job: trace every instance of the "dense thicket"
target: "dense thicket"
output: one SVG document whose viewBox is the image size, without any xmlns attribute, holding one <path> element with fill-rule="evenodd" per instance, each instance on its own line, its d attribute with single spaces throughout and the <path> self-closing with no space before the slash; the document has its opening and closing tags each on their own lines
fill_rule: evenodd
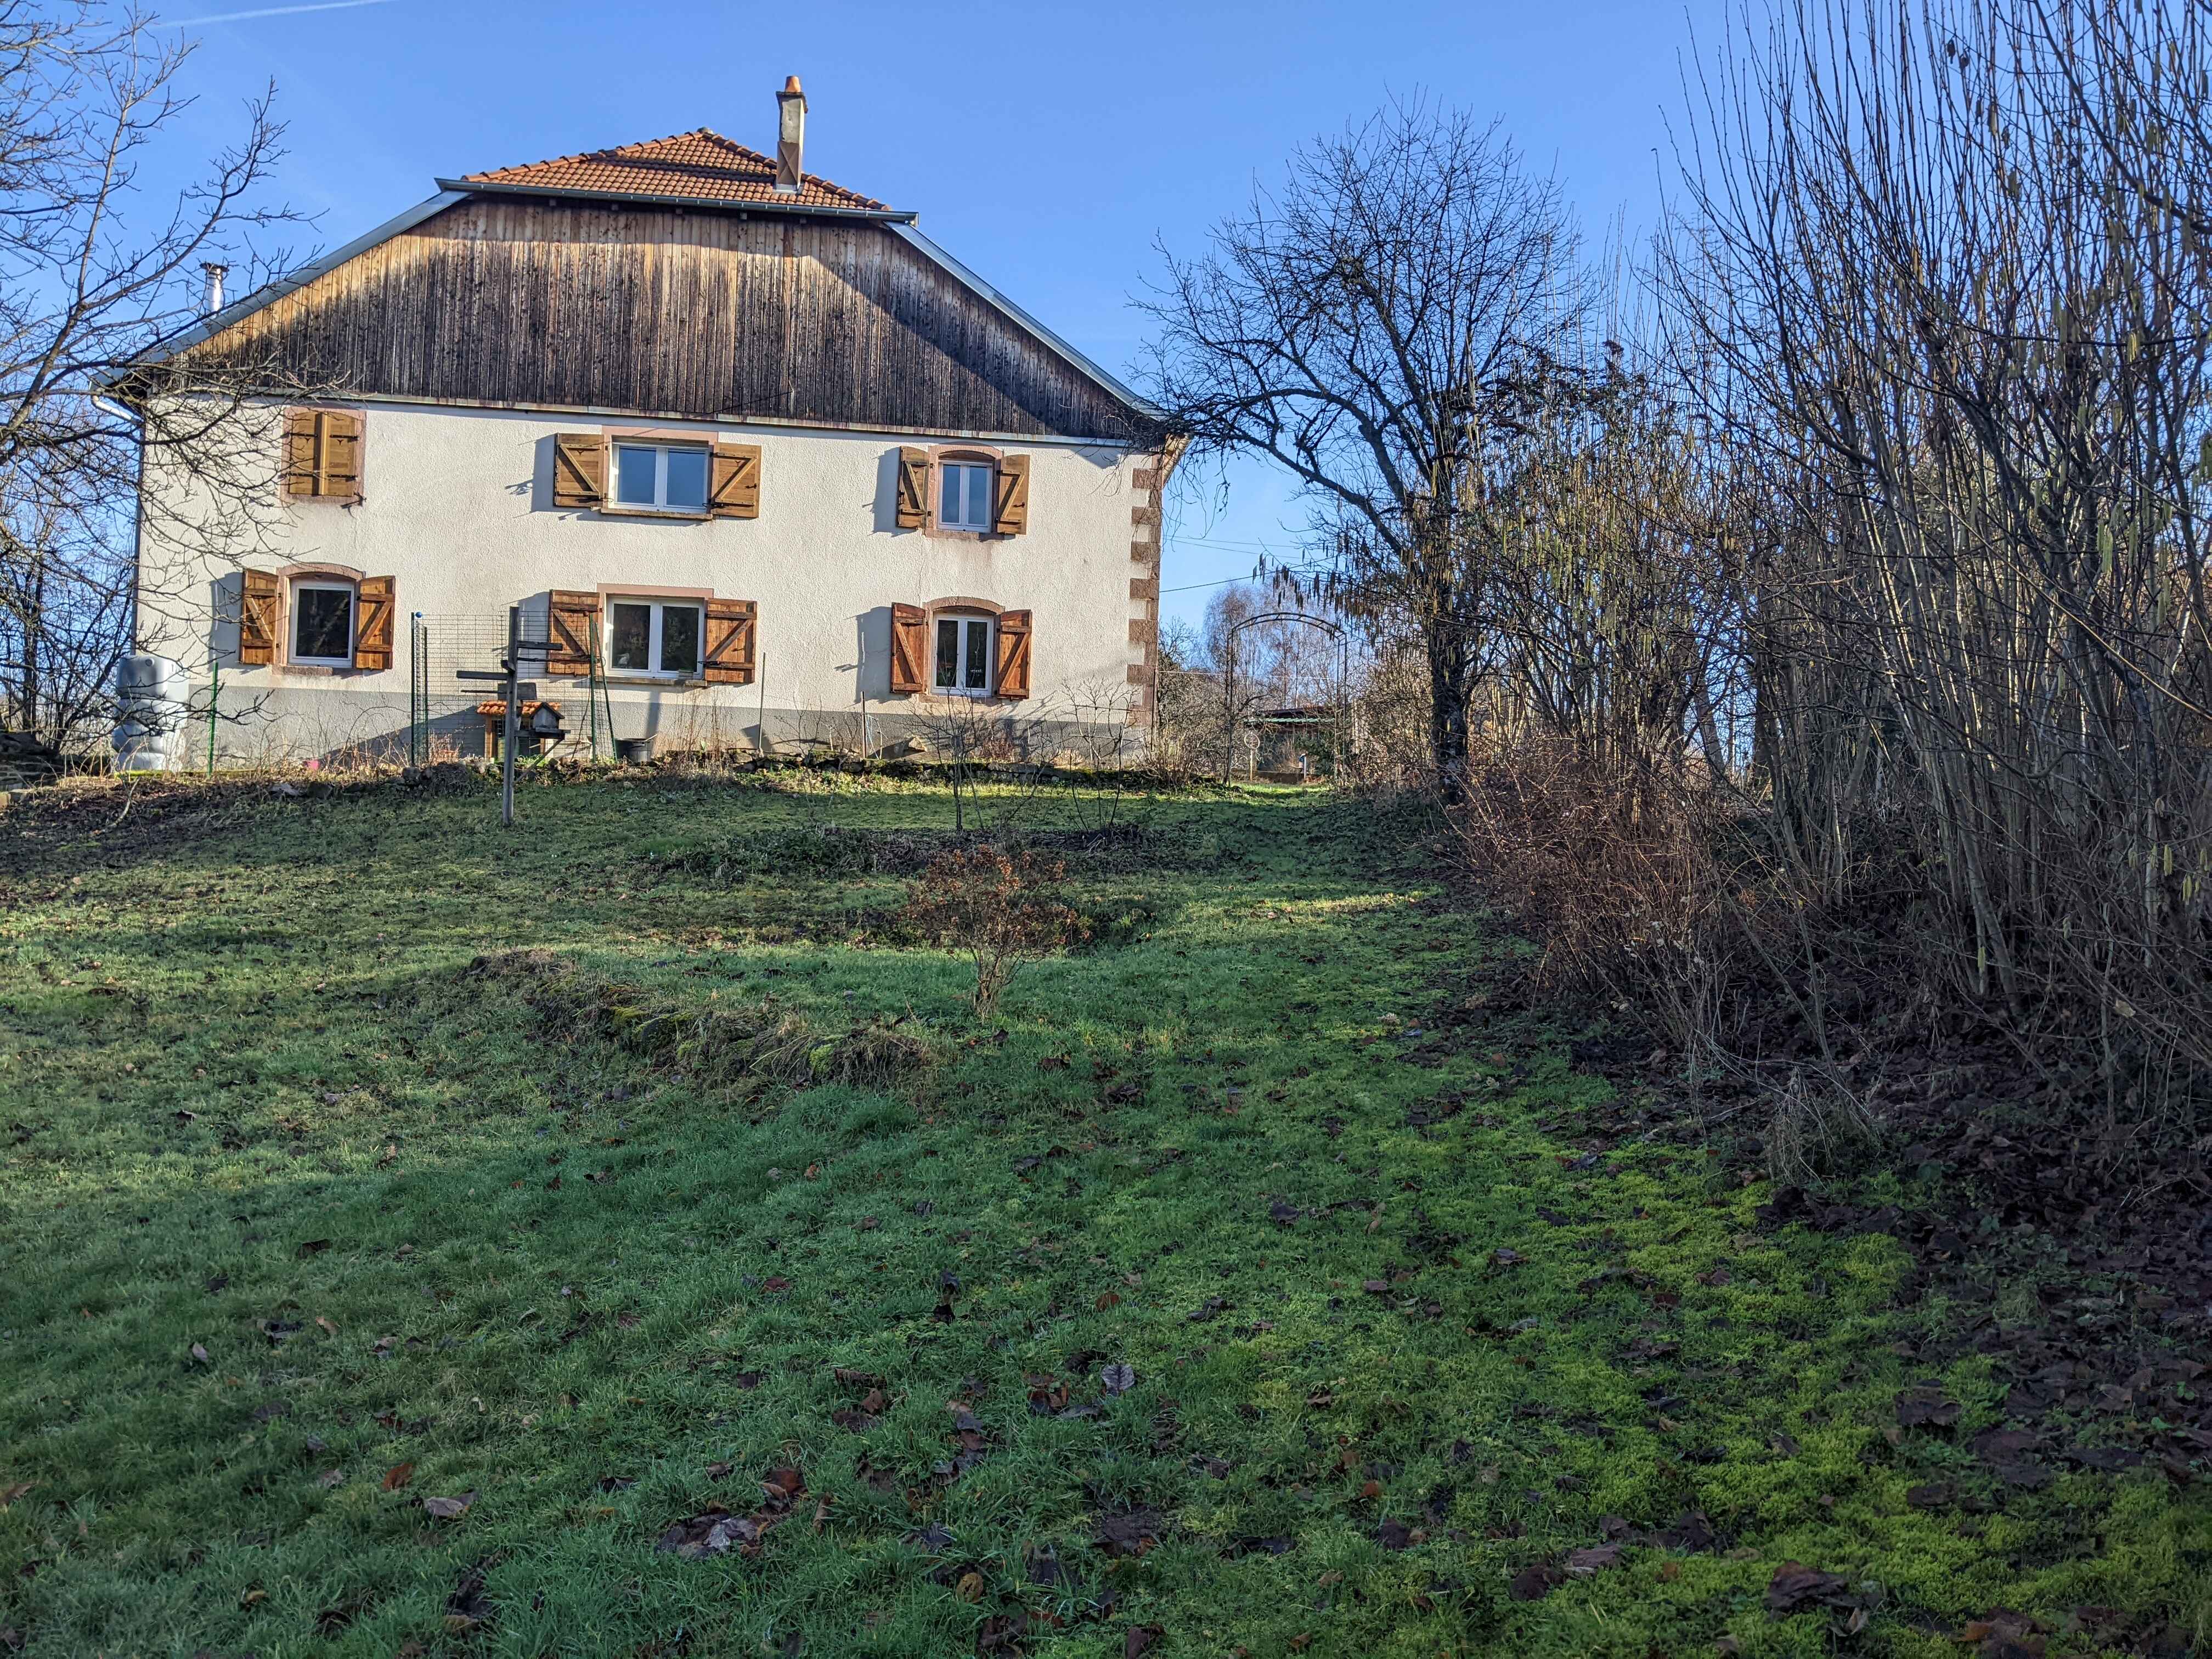
<svg viewBox="0 0 2212 1659">
<path fill-rule="evenodd" d="M 1314 578 L 1370 624 L 1377 664 L 1438 650 L 1427 576 L 1448 571 L 1455 670 L 1426 676 L 1427 767 L 1477 863 L 1544 930 L 1555 977 L 1628 989 L 1662 1010 L 1694 1066 L 1864 1100 L 1867 1054 L 1995 1036 L 2039 1073 L 2044 1100 L 2096 1109 L 2109 1154 L 2187 1142 L 2212 1065 L 2212 672 L 2203 532 L 2212 471 L 2212 137 L 2206 7 L 2140 8 L 2115 0 L 1777 0 L 1696 64 L 1667 226 L 1644 269 L 1611 298 L 1563 261 L 1573 237 L 1490 138 L 1488 173 L 1467 165 L 1470 130 L 1448 115 L 1401 110 L 1301 158 L 1281 196 L 1224 228 L 1212 262 L 1177 269 L 1164 392 L 1179 393 L 1201 446 L 1297 449 L 1316 501 Z M 1475 199 L 1539 216 L 1543 233 L 1508 263 L 1522 303 L 1454 337 L 1462 270 L 1485 248 Z M 1378 289 L 1376 226 L 1399 226 L 1449 198 L 1438 255 L 1400 260 Z M 1430 470 L 1398 477 L 1371 458 L 1412 448 L 1422 434 Z M 1351 314 L 1358 342 L 1322 350 L 1309 337 Z M 1362 146 L 1387 148 L 1392 165 L 1352 168 Z"/>
</svg>

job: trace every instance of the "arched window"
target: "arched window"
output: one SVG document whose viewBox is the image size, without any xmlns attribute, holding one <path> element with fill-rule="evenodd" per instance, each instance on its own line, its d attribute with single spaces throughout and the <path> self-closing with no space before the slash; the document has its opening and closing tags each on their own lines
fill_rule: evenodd
<svg viewBox="0 0 2212 1659">
<path fill-rule="evenodd" d="M 988 696 L 994 689 L 995 620 L 988 615 L 945 611 L 933 616 L 934 646 L 932 682 L 934 690 L 950 695 Z"/>
<path fill-rule="evenodd" d="M 341 578 L 319 575 L 295 577 L 291 585 L 288 661 L 301 665 L 353 668 L 358 617 L 358 583 Z"/>
<path fill-rule="evenodd" d="M 939 503 L 938 523 L 942 529 L 981 532 L 990 532 L 996 525 L 996 466 L 992 461 L 961 458 L 944 459 L 939 465 Z"/>
</svg>

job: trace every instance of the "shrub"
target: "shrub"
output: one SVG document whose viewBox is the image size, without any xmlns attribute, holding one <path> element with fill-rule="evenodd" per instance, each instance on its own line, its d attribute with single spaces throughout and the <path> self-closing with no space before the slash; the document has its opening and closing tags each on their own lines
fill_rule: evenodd
<svg viewBox="0 0 2212 1659">
<path fill-rule="evenodd" d="M 916 884 L 903 911 L 904 921 L 922 938 L 969 956 L 977 975 L 973 1003 L 978 1014 L 989 1012 L 1023 963 L 1042 958 L 1085 936 L 1085 924 L 1059 896 L 1065 866 L 1024 848 L 1011 853 L 987 845 L 945 852 L 932 860 Z"/>
</svg>

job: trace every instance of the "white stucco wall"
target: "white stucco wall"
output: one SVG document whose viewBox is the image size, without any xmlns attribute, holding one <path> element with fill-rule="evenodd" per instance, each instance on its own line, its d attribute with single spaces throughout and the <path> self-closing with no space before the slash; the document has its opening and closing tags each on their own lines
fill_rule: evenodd
<svg viewBox="0 0 2212 1659">
<path fill-rule="evenodd" d="M 368 741 L 404 726 L 409 715 L 410 617 L 474 619 L 495 630 L 509 604 L 524 604 L 530 632 L 543 633 L 544 597 L 550 589 L 696 588 L 757 603 L 759 682 L 747 686 L 614 685 L 611 695 L 617 734 L 749 743 L 763 706 L 773 737 L 789 738 L 797 722 L 869 714 L 896 735 L 928 701 L 890 693 L 890 606 L 963 595 L 1033 612 L 1031 697 L 1006 709 L 1022 718 L 1117 719 L 1139 694 L 1128 671 L 1143 659 L 1129 624 L 1150 611 L 1130 585 L 1149 572 L 1131 558 L 1133 471 L 1146 458 L 1093 442 L 1004 441 L 986 447 L 1030 457 L 1028 532 L 1012 538 L 960 538 L 894 527 L 896 463 L 901 445 L 935 447 L 950 441 L 884 434 L 635 420 L 376 403 L 365 407 L 364 500 L 351 507 L 277 498 L 270 438 L 270 514 L 255 549 L 166 552 L 150 535 L 142 547 L 139 648 L 179 662 L 202 699 L 212 674 L 221 681 L 217 747 L 231 755 L 314 755 Z M 554 508 L 550 494 L 555 433 L 644 428 L 759 445 L 763 455 L 757 520 L 662 520 Z M 238 664 L 234 600 L 240 563 L 268 570 L 323 562 L 397 580 L 393 665 L 380 672 L 313 671 Z M 540 678 L 541 695 L 562 700 L 572 728 L 580 725 L 582 682 Z"/>
</svg>

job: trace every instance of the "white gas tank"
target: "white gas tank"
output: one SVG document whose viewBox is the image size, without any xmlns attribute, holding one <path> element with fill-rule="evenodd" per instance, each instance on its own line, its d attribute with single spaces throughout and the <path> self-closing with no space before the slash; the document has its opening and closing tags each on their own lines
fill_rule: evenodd
<svg viewBox="0 0 2212 1659">
<path fill-rule="evenodd" d="M 180 763 L 191 689 L 184 667 L 169 659 L 139 653 L 121 658 L 117 665 L 118 720 L 112 739 L 119 770 L 160 770 Z"/>
</svg>

